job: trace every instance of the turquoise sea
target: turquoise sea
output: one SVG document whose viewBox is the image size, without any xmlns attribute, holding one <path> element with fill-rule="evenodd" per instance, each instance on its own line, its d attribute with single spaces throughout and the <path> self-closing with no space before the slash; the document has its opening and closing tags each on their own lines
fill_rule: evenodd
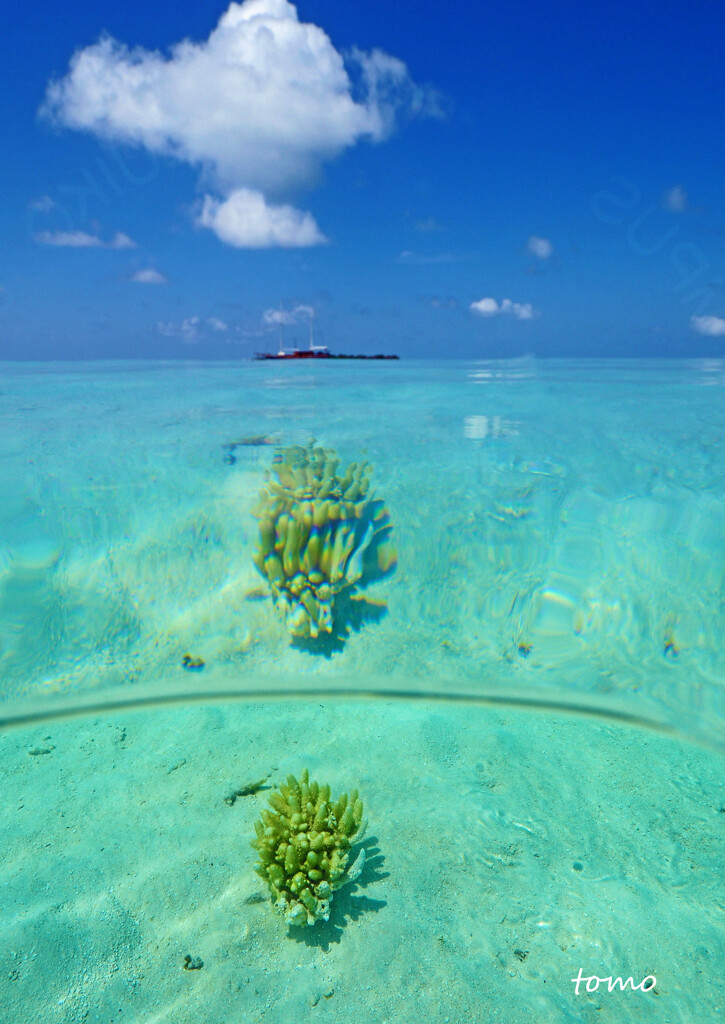
<svg viewBox="0 0 725 1024">
<path fill-rule="evenodd" d="M 323 1021 L 337 1024 L 579 1022 L 705 1022 L 725 1011 L 725 446 L 725 361 L 546 361 L 530 360 L 447 362 L 1 364 L 0 371 L 0 774 L 5 798 L 0 809 L 0 1022 L 152 1024 Z M 259 501 L 286 451 L 313 442 L 342 461 L 371 464 L 370 494 L 389 515 L 388 557 L 336 597 L 332 633 L 295 638 L 253 559 L 259 543 Z M 273 909 L 266 883 L 255 873 L 254 824 L 275 788 L 304 769 L 335 792 L 358 789 L 366 807 L 365 865 L 358 879 L 334 893 L 329 920 L 291 929 Z M 642 990 L 572 982 L 582 977 L 650 979 Z"/>
</svg>

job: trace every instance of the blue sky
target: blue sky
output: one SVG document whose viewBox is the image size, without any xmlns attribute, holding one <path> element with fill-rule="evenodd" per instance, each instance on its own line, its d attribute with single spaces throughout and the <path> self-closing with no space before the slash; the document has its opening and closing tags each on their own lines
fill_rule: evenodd
<svg viewBox="0 0 725 1024">
<path fill-rule="evenodd" d="M 4 143 L 0 197 L 0 358 L 237 358 L 274 346 L 281 303 L 287 343 L 306 338 L 308 309 L 314 308 L 320 339 L 341 352 L 395 351 L 405 357 L 630 356 L 722 356 L 725 345 L 724 61 L 725 10 L 720 3 L 477 3 L 341 3 L 249 0 L 245 4 L 82 0 L 64 9 L 31 0 L 3 12 L 0 126 Z"/>
</svg>

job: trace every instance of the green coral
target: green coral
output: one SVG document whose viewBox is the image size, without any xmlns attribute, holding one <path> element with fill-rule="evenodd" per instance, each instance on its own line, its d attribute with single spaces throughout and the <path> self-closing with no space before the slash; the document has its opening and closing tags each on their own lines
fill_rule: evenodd
<svg viewBox="0 0 725 1024">
<path fill-rule="evenodd" d="M 275 603 L 293 636 L 314 638 L 333 629 L 333 606 L 336 595 L 346 588 L 354 588 L 363 575 L 365 554 L 374 553 L 377 571 L 382 575 L 395 567 L 396 555 L 389 539 L 390 517 L 382 502 L 374 500 L 370 492 L 370 468 L 366 462 L 353 462 L 342 475 L 338 474 L 339 459 L 333 449 L 316 448 L 312 442 L 307 447 L 293 446 L 277 451 L 272 469 L 277 480 L 271 480 L 262 491 L 254 513 L 259 522 L 259 544 L 253 557 L 256 567 L 269 584 Z"/>
<path fill-rule="evenodd" d="M 254 870 L 269 884 L 276 909 L 283 914 L 289 925 L 312 925 L 319 919 L 328 920 L 333 892 L 358 877 L 364 865 L 365 856 L 362 848 L 353 864 L 348 863 L 354 836 L 361 840 L 365 827 L 362 822 L 363 804 L 356 789 L 332 802 L 330 786 L 309 781 L 309 773 L 305 768 L 298 781 L 293 775 L 268 797 L 271 808 L 261 811 L 261 821 L 255 822 L 256 839 L 250 844 L 258 851 L 259 861 Z"/>
</svg>

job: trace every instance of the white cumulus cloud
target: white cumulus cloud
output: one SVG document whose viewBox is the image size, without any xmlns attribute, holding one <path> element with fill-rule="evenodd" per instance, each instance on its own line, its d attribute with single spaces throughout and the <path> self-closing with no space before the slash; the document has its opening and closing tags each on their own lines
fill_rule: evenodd
<svg viewBox="0 0 725 1024">
<path fill-rule="evenodd" d="M 182 160 L 202 169 L 205 177 L 228 202 L 252 191 L 277 198 L 287 190 L 313 182 L 324 163 L 360 141 L 381 142 L 393 131 L 401 115 L 437 114 L 435 95 L 413 83 L 403 62 L 377 49 L 367 53 L 354 49 L 343 58 L 321 27 L 300 21 L 295 6 L 287 0 L 249 0 L 231 3 L 206 41 L 185 40 L 171 46 L 168 55 L 138 47 L 132 49 L 108 36 L 74 54 L 66 76 L 49 84 L 42 112 L 57 123 L 111 141 L 143 146 L 149 151 Z M 309 214 L 299 214 L 299 222 L 262 232 L 263 244 L 317 244 L 323 238 Z M 238 224 L 225 230 L 221 217 L 219 236 L 231 245 L 245 245 L 250 232 Z M 224 205 L 211 197 L 205 207 L 209 221 Z"/>
<path fill-rule="evenodd" d="M 237 248 L 306 247 L 327 242 L 310 213 L 300 211 L 289 205 L 270 205 L 260 191 L 243 188 L 235 190 L 225 201 L 206 195 L 196 222 L 200 226 L 212 229 L 222 241 Z"/>
<path fill-rule="evenodd" d="M 550 240 L 539 236 L 531 235 L 528 240 L 527 246 L 529 253 L 541 260 L 547 260 L 553 255 L 554 249 Z"/>
<path fill-rule="evenodd" d="M 220 319 L 214 316 L 207 318 L 207 324 L 212 331 L 219 332 L 224 332 L 228 331 L 228 325 Z"/>
<path fill-rule="evenodd" d="M 144 284 L 164 284 L 168 283 L 167 278 L 157 270 L 153 268 L 145 268 L 137 271 L 132 274 L 130 280 L 133 282 Z"/>
<path fill-rule="evenodd" d="M 84 231 L 43 231 L 35 234 L 35 241 L 41 244 L 60 247 L 87 248 L 127 249 L 136 248 L 136 243 L 126 234 L 119 232 L 109 241 L 105 241 L 98 236 Z"/>
<path fill-rule="evenodd" d="M 469 304 L 472 312 L 483 317 L 495 317 L 503 314 L 510 315 L 521 320 L 531 320 L 538 314 L 529 303 L 523 304 L 504 299 L 499 303 L 493 298 L 488 297 Z"/>
<path fill-rule="evenodd" d="M 693 315 L 690 321 L 692 328 L 697 332 L 703 335 L 716 337 L 725 336 L 725 318 L 709 315 L 699 316 Z"/>
</svg>

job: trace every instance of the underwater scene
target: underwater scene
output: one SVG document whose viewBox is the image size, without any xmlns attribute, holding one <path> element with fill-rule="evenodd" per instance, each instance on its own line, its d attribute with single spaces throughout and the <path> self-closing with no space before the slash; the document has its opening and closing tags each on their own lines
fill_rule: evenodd
<svg viewBox="0 0 725 1024">
<path fill-rule="evenodd" d="M 537 360 L 505 361 L 95 363 L 3 364 L 0 373 L 0 775 L 5 795 L 0 812 L 0 1022 L 152 1024 L 319 1021 L 339 1024 L 577 1022 L 698 1022 L 718 1019 L 725 1005 L 725 456 L 725 362 L 716 360 Z"/>
</svg>

